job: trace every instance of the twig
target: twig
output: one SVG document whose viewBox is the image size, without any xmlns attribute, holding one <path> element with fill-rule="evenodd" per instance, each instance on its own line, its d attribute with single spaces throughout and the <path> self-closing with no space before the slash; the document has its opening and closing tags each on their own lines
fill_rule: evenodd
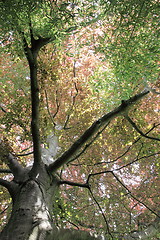
<svg viewBox="0 0 160 240">
<path fill-rule="evenodd" d="M 136 122 L 133 122 L 131 118 L 127 115 L 125 115 L 125 116 L 128 121 L 139 134 L 144 137 L 150 139 L 160 141 L 160 139 L 159 138 L 151 137 L 142 132 L 135 123 Z"/>
<path fill-rule="evenodd" d="M 130 165 L 131 165 L 136 162 L 142 159 L 147 158 L 160 154 L 160 152 L 158 152 L 145 156 L 138 158 L 137 158 L 131 162 L 126 164 L 127 165 L 124 165 L 121 167 L 115 169 L 112 171 L 118 171 L 124 168 L 129 166 Z"/>
<path fill-rule="evenodd" d="M 67 127 L 67 125 L 70 119 L 71 113 L 73 110 L 73 108 L 75 104 L 76 98 L 78 95 L 78 89 L 76 84 L 74 81 L 74 85 L 76 90 L 76 94 L 73 96 L 72 105 L 70 109 L 70 114 L 67 115 L 65 123 L 63 129 L 66 130 L 70 129 L 72 127 Z"/>
<path fill-rule="evenodd" d="M 56 90 L 56 107 L 57 107 L 56 111 L 52 117 L 52 119 L 54 119 L 58 113 L 60 107 L 60 103 L 59 103 L 57 95 L 58 95 L 58 90 Z"/>
<path fill-rule="evenodd" d="M 45 89 L 44 93 L 45 91 L 45 96 L 46 100 L 47 110 L 50 117 L 51 121 L 54 126 L 56 125 L 54 121 L 53 122 L 53 118 L 50 111 L 49 106 L 48 100 L 47 91 Z"/>
<path fill-rule="evenodd" d="M 9 203 L 9 204 L 4 210 L 0 212 L 0 215 L 3 215 L 8 208 L 10 207 L 11 203 Z"/>
</svg>

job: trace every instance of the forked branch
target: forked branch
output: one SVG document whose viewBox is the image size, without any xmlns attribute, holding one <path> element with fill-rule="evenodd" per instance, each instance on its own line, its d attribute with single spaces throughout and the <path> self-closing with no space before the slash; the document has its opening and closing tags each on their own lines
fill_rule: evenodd
<svg viewBox="0 0 160 240">
<path fill-rule="evenodd" d="M 106 114 L 93 123 L 82 135 L 74 144 L 66 151 L 53 163 L 49 166 L 49 170 L 51 171 L 55 171 L 65 164 L 67 164 L 84 145 L 89 140 L 102 128 L 109 122 L 113 119 L 119 115 L 123 114 L 134 104 L 139 100 L 148 94 L 149 92 L 150 91 L 146 90 L 141 93 L 134 96 L 127 100 L 123 101 L 122 102 L 120 106 L 116 108 L 112 111 Z"/>
<path fill-rule="evenodd" d="M 98 173 L 89 174 L 88 178 L 87 179 L 86 184 L 89 184 L 90 178 L 94 176 L 97 176 L 102 174 L 109 173 L 113 175 L 113 176 L 120 184 L 127 192 L 131 197 L 132 198 L 136 200 L 136 201 L 144 206 L 151 212 L 158 217 L 160 217 L 156 212 L 152 210 L 149 206 L 140 200 L 135 196 L 132 194 L 132 193 L 126 186 L 117 176 L 118 175 L 115 175 L 114 171 L 106 170 L 107 171 L 97 172 Z"/>
<path fill-rule="evenodd" d="M 154 140 L 160 141 L 160 139 L 158 138 L 153 137 L 149 136 L 141 131 L 138 127 L 134 121 L 133 123 L 133 120 L 127 115 L 125 115 L 125 116 L 128 121 L 137 132 L 142 136 L 149 139 Z"/>
</svg>

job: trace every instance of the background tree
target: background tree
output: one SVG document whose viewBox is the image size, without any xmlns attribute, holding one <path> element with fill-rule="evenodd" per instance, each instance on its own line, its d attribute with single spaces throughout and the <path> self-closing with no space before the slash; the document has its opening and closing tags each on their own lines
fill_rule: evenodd
<svg viewBox="0 0 160 240">
<path fill-rule="evenodd" d="M 9 221 L 1 234 L 1 239 L 28 239 L 75 239 L 94 238 L 79 230 L 86 230 L 98 236 L 102 235 L 109 239 L 148 239 L 158 238 L 159 215 L 158 174 L 159 161 L 158 114 L 158 89 L 159 85 L 158 76 L 157 2 L 134 1 L 129 3 L 122 1 L 103 2 L 92 1 L 78 2 L 48 1 L 7 1 L 1 1 L 2 49 L 2 94 L 2 127 L 4 131 L 1 142 L 1 155 L 2 163 L 0 184 L 4 187 L 1 193 L 3 214 L 7 208 L 9 214 L 10 210 L 7 206 L 12 198 L 12 209 Z M 80 231 L 57 230 L 56 226 L 63 228 L 74 228 Z M 30 131 L 30 115 L 31 117 L 31 134 Z M 4 189 L 8 190 L 10 197 Z"/>
</svg>

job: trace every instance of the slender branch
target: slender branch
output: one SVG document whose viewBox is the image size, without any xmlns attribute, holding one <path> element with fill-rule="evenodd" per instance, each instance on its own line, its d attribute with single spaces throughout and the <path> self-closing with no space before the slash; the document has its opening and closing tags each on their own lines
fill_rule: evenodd
<svg viewBox="0 0 160 240">
<path fill-rule="evenodd" d="M 71 127 L 67 127 L 67 125 L 70 119 L 70 114 L 68 114 L 65 121 L 63 129 L 66 130 L 71 129 Z"/>
<path fill-rule="evenodd" d="M 60 104 L 58 100 L 58 90 L 56 90 L 56 107 L 57 107 L 56 111 L 52 117 L 54 119 L 58 113 L 60 106 Z"/>
<path fill-rule="evenodd" d="M 158 152 L 145 156 L 138 158 L 137 158 L 134 160 L 128 163 L 127 164 L 115 169 L 114 170 L 114 171 L 118 171 L 133 164 L 134 163 L 142 159 L 152 157 L 156 155 L 160 154 L 160 152 Z"/>
<path fill-rule="evenodd" d="M 99 130 L 101 128 L 105 125 L 110 121 L 119 115 L 124 113 L 127 110 L 134 104 L 139 100 L 148 94 L 149 92 L 150 91 L 146 90 L 141 93 L 134 96 L 127 100 L 123 101 L 122 102 L 120 106 L 116 108 L 112 111 L 103 116 L 92 124 L 91 127 L 88 128 L 77 141 L 66 151 L 53 163 L 48 167 L 50 171 L 55 171 L 61 167 L 63 165 L 68 163 L 71 159 L 87 141 L 93 137 Z"/>
<path fill-rule="evenodd" d="M 74 82 L 76 93 L 73 97 L 72 102 L 71 108 L 70 108 L 69 112 L 70 112 L 67 116 L 66 121 L 65 121 L 63 129 L 66 130 L 70 129 L 72 127 L 67 127 L 67 125 L 70 119 L 71 113 L 73 110 L 73 108 L 75 104 L 76 98 L 78 95 L 78 89 L 76 83 Z"/>
<path fill-rule="evenodd" d="M 79 229 L 79 228 L 76 224 L 72 222 L 67 219 L 66 220 L 67 222 L 77 228 L 78 231 Z"/>
<path fill-rule="evenodd" d="M 20 152 L 14 155 L 19 156 L 17 155 L 21 154 L 26 151 L 34 147 L 32 146 L 30 146 L 24 149 Z"/>
<path fill-rule="evenodd" d="M 59 181 L 59 183 L 60 185 L 65 184 L 72 186 L 75 186 L 85 188 L 89 188 L 89 185 L 86 183 L 78 183 L 64 180 L 63 180 Z"/>
<path fill-rule="evenodd" d="M 123 187 L 124 188 L 128 191 L 127 192 L 131 197 L 144 206 L 155 215 L 158 217 L 160 217 L 160 216 L 149 207 L 143 202 L 141 201 L 136 197 L 132 194 L 132 193 L 119 178 L 115 175 L 114 171 L 106 170 L 108 171 L 99 172 L 91 174 L 89 174 L 87 179 L 86 184 L 89 184 L 89 181 L 92 176 L 95 176 L 100 175 L 106 173 L 111 173 L 114 177 Z"/>
<path fill-rule="evenodd" d="M 7 112 L 3 107 L 1 103 L 0 106 L 1 110 L 5 113 L 7 113 Z"/>
<path fill-rule="evenodd" d="M 95 176 L 107 173 L 111 173 L 111 171 L 109 170 L 105 170 L 105 171 L 94 173 L 89 174 L 87 179 L 86 182 L 88 184 L 89 184 L 90 178 L 93 176 Z"/>
<path fill-rule="evenodd" d="M 53 118 L 50 111 L 49 106 L 48 100 L 47 91 L 45 89 L 45 95 L 47 108 L 48 114 L 50 117 L 51 121 L 54 127 L 56 125 L 54 121 L 53 122 Z"/>
<path fill-rule="evenodd" d="M 33 154 L 33 151 L 30 152 L 21 154 L 16 154 L 16 156 L 27 156 Z"/>
<path fill-rule="evenodd" d="M 108 161 L 104 161 L 99 163 L 95 163 L 94 165 L 107 164 L 115 162 L 126 155 L 133 146 L 135 144 L 142 138 L 140 137 L 138 137 L 132 144 L 132 145 L 128 147 L 126 151 L 116 158 L 112 160 L 107 162 Z M 145 134 L 146 135 L 152 131 L 153 129 L 160 125 L 160 124 L 154 124 L 152 128 L 151 126 L 151 130 L 150 128 Z M 137 161 L 140 159 L 136 160 Z"/>
<path fill-rule="evenodd" d="M 125 115 L 125 116 L 128 121 L 139 134 L 144 137 L 150 139 L 160 141 L 160 139 L 158 138 L 152 137 L 145 134 L 141 131 L 135 123 L 136 122 L 133 122 L 131 118 L 127 115 Z"/>
<path fill-rule="evenodd" d="M 0 215 L 3 215 L 5 212 L 10 206 L 10 203 L 4 210 L 0 212 Z"/>
<path fill-rule="evenodd" d="M 109 225 L 105 215 L 100 205 L 94 196 L 92 190 L 91 192 L 91 188 L 89 188 L 89 191 L 93 199 L 97 205 L 101 213 L 106 224 L 107 230 L 107 232 L 111 237 L 113 240 L 113 237 L 110 231 Z"/>
<path fill-rule="evenodd" d="M 132 193 L 125 185 L 114 173 L 115 172 L 111 171 L 112 174 L 115 178 L 123 187 L 124 188 L 125 188 L 131 197 L 144 206 L 155 215 L 158 217 L 160 217 L 160 216 L 149 207 L 143 202 L 141 201 L 136 197 L 132 194 Z"/>
</svg>

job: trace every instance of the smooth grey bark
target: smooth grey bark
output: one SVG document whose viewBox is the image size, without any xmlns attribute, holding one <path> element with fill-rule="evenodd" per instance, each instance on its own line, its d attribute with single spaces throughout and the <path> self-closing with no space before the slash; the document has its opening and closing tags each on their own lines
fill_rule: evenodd
<svg viewBox="0 0 160 240">
<path fill-rule="evenodd" d="M 11 216 L 8 223 L 1 233 L 0 238 L 2 240 L 42 240 L 46 239 L 46 235 L 49 235 L 52 228 L 52 200 L 54 196 L 55 191 L 57 191 L 58 184 L 56 178 L 51 178 L 48 173 L 44 167 L 43 174 L 41 170 L 41 176 L 39 175 L 35 180 L 29 177 L 26 181 L 18 183 L 14 182 L 15 187 L 14 188 L 14 194 L 12 210 Z"/>
</svg>

